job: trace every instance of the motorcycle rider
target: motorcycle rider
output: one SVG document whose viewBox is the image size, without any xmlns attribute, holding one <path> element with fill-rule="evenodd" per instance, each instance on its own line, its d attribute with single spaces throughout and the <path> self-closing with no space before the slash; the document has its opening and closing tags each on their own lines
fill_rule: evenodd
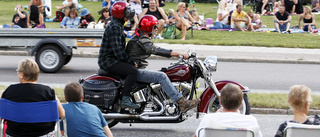
<svg viewBox="0 0 320 137">
<path fill-rule="evenodd" d="M 152 54 L 161 56 L 166 57 L 170 57 L 174 56 L 176 57 L 183 56 L 184 59 L 188 59 L 190 57 L 185 53 L 181 53 L 166 49 L 158 47 L 152 42 L 151 43 L 150 38 L 157 29 L 156 28 L 159 23 L 157 18 L 152 15 L 144 15 L 140 20 L 137 28 L 133 37 L 129 41 L 126 47 L 126 52 L 134 61 L 138 66 L 138 70 L 137 81 L 141 82 L 150 83 L 159 83 L 166 94 L 174 101 L 179 104 L 180 110 L 181 112 L 185 112 L 194 107 L 196 107 L 200 100 L 186 100 L 177 90 L 172 84 L 170 80 L 164 72 L 154 71 L 143 69 L 147 67 L 148 63 L 146 60 Z"/>
<path fill-rule="evenodd" d="M 130 94 L 133 84 L 136 80 L 138 72 L 134 62 L 128 55 L 124 50 L 126 43 L 126 36 L 124 33 L 124 23 L 129 20 L 133 18 L 135 14 L 134 10 L 128 6 L 126 2 L 121 1 L 114 3 L 111 9 L 112 21 L 108 25 L 105 30 L 99 53 L 98 62 L 99 67 L 104 70 L 108 72 L 125 78 L 123 89 L 123 94 L 120 106 L 123 108 L 129 108 L 136 109 L 140 107 L 132 102 L 131 102 L 130 98 Z"/>
</svg>

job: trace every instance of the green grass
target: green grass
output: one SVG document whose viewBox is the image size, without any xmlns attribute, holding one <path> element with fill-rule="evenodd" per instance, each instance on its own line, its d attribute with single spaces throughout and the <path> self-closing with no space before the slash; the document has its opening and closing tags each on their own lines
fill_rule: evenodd
<svg viewBox="0 0 320 137">
<path fill-rule="evenodd" d="M 278 47 L 297 48 L 320 48 L 319 44 L 320 42 L 318 35 L 314 34 L 309 34 L 305 33 L 299 34 L 298 33 L 292 34 L 280 34 L 273 32 L 269 33 L 263 32 L 264 33 L 258 32 L 255 33 L 251 32 L 236 32 L 220 31 L 216 31 L 194 30 L 194 38 L 191 40 L 182 41 L 177 39 L 171 40 L 154 40 L 152 41 L 157 42 L 175 44 L 180 44 L 217 45 L 248 46 Z M 0 14 L 0 24 L 11 24 L 12 17 L 15 13 L 14 8 L 17 3 L 24 5 L 28 4 L 29 0 L 25 0 L 21 1 L 17 0 L 13 1 L 9 0 L 0 0 L 0 5 L 5 5 L 7 6 L 2 6 Z M 197 9 L 199 14 L 204 14 L 205 18 L 212 18 L 215 22 L 217 9 L 212 8 L 218 6 L 217 4 L 207 3 L 197 3 L 195 8 Z M 101 9 L 101 2 L 81 1 L 80 3 L 89 10 L 96 20 L 100 17 L 97 12 Z M 265 25 L 269 28 L 273 28 L 273 21 L 272 16 L 261 16 L 261 19 Z M 167 11 L 170 9 L 176 9 L 176 3 L 167 3 L 163 10 Z M 54 15 L 56 10 L 54 6 L 61 5 L 62 1 L 52 0 L 52 10 Z M 59 23 L 55 22 L 47 22 L 46 25 L 49 28 L 59 28 Z M 293 15 L 292 26 L 298 24 L 299 15 Z M 320 16 L 316 14 L 316 23 L 320 21 Z M 252 6 L 247 6 L 243 11 L 248 11 Z M 190 33 L 190 31 L 187 32 Z"/>
<path fill-rule="evenodd" d="M 289 109 L 288 100 L 288 94 L 274 93 L 250 93 L 248 95 L 251 106 L 251 107 L 260 108 L 272 108 L 285 109 Z M 320 96 L 318 95 L 312 95 L 313 102 L 311 104 L 310 108 L 313 109 L 319 109 L 320 107 Z"/>
</svg>

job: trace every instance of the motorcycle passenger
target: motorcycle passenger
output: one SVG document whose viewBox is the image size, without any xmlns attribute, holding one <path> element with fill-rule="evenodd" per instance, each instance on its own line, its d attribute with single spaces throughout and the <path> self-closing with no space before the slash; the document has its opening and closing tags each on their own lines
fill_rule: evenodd
<svg viewBox="0 0 320 137">
<path fill-rule="evenodd" d="M 136 80 L 138 72 L 134 62 L 128 55 L 124 50 L 126 43 L 126 36 L 124 33 L 124 23 L 129 20 L 133 18 L 135 14 L 134 10 L 129 7 L 126 2 L 121 1 L 114 4 L 111 9 L 112 21 L 108 25 L 105 30 L 99 53 L 98 60 L 98 64 L 100 68 L 108 72 L 119 76 L 125 78 L 123 89 L 123 93 L 122 100 L 120 106 L 123 108 L 129 108 L 136 109 L 140 107 L 132 102 L 131 102 L 130 98 L 130 94 L 133 84 Z"/>
<path fill-rule="evenodd" d="M 157 18 L 152 15 L 145 15 L 140 19 L 138 27 L 135 31 L 133 38 L 129 40 L 128 45 L 127 43 L 126 51 L 128 54 L 135 62 L 138 66 L 138 72 L 137 81 L 141 82 L 150 83 L 159 83 L 166 94 L 174 101 L 179 104 L 180 110 L 181 112 L 185 112 L 194 107 L 199 103 L 199 100 L 186 100 L 177 90 L 172 84 L 170 80 L 165 73 L 157 71 L 153 71 L 145 69 L 148 64 L 146 60 L 152 54 L 170 58 L 173 56 L 178 57 L 182 55 L 185 60 L 189 58 L 188 54 L 176 52 L 168 49 L 164 49 L 156 46 L 153 42 L 150 41 L 150 38 L 157 29 L 156 28 L 159 23 Z"/>
</svg>

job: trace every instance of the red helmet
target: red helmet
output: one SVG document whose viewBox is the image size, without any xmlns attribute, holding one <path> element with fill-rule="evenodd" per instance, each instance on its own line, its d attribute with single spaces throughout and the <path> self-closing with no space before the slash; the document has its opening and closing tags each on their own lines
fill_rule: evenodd
<svg viewBox="0 0 320 137">
<path fill-rule="evenodd" d="M 126 18 L 131 20 L 133 18 L 135 14 L 135 10 L 133 8 L 127 7 L 127 3 L 123 1 L 118 1 L 120 2 L 117 2 L 112 5 L 111 12 L 112 17 L 120 19 L 122 19 L 126 17 Z"/>
<path fill-rule="evenodd" d="M 138 27 L 140 27 L 138 28 L 148 33 L 152 33 L 152 32 L 154 28 L 155 27 L 159 24 L 158 20 L 155 16 L 151 15 L 146 15 L 144 16 L 140 19 Z"/>
</svg>

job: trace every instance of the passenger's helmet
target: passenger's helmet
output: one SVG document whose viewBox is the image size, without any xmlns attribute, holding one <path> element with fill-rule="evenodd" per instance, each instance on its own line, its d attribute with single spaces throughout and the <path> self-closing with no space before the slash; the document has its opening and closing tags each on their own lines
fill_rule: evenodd
<svg viewBox="0 0 320 137">
<path fill-rule="evenodd" d="M 144 31 L 145 32 L 149 34 L 153 32 L 153 31 L 157 26 L 159 24 L 158 20 L 155 16 L 151 15 L 146 15 L 144 16 L 140 19 L 140 20 L 138 25 L 139 29 Z"/>
<path fill-rule="evenodd" d="M 112 5 L 111 12 L 112 17 L 119 19 L 124 19 L 125 17 L 130 20 L 132 20 L 132 18 L 133 18 L 135 14 L 135 10 L 132 8 L 128 6 L 127 8 L 127 3 L 122 1 L 118 1 L 120 2 L 117 2 Z"/>
</svg>

